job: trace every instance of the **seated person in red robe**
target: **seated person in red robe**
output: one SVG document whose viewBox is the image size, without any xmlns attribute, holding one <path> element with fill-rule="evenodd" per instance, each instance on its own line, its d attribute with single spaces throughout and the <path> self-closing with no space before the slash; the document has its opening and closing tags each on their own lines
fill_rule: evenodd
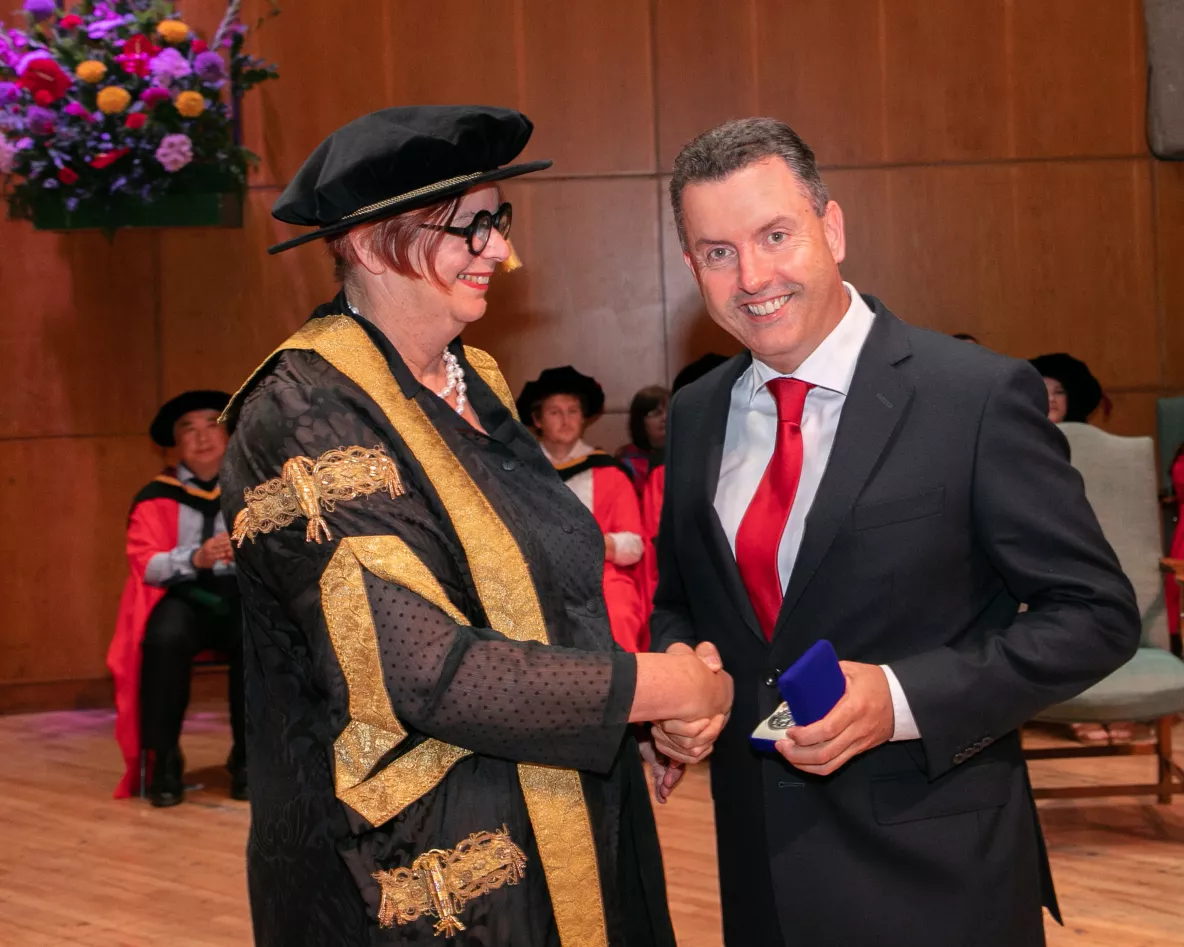
<svg viewBox="0 0 1184 947">
<path fill-rule="evenodd" d="M 220 391 L 188 391 L 164 404 L 151 425 L 150 436 L 160 447 L 175 448 L 179 463 L 165 470 L 142 489 L 133 502 L 128 524 L 127 549 L 130 573 L 123 592 L 115 635 L 106 659 L 114 679 L 117 711 L 116 732 L 127 770 L 114 795 L 125 797 L 141 790 L 141 749 L 147 750 L 148 795 L 153 806 L 166 807 L 183 802 L 183 760 L 178 743 L 189 698 L 192 665 L 196 656 L 211 649 L 225 653 L 229 663 L 229 691 L 233 746 L 228 762 L 234 799 L 248 798 L 244 732 L 241 609 L 232 549 L 220 507 L 219 471 L 227 444 L 227 432 L 217 421 L 230 396 Z"/>
<path fill-rule="evenodd" d="M 559 474 L 594 517 L 605 537 L 604 594 L 614 640 L 629 652 L 648 651 L 648 633 L 637 571 L 643 552 L 641 519 L 637 495 L 627 471 L 610 454 L 593 448 L 581 439 L 589 420 L 599 414 L 604 404 L 604 392 L 596 380 L 568 366 L 546 370 L 524 387 L 517 404 L 521 418 L 531 420 L 545 454 Z"/>
</svg>

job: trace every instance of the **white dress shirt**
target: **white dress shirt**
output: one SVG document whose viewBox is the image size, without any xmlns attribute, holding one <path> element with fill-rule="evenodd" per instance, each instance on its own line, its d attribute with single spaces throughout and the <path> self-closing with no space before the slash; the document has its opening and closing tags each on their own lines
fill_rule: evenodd
<svg viewBox="0 0 1184 947">
<path fill-rule="evenodd" d="M 713 503 L 734 556 L 738 529 L 774 452 L 777 426 L 777 405 L 766 383 L 777 377 L 794 377 L 815 386 L 806 395 L 801 425 L 803 464 L 795 499 L 778 548 L 778 574 L 783 589 L 787 586 L 801 546 L 807 518 L 827 466 L 844 404 L 860 354 L 874 321 L 873 313 L 853 286 L 844 282 L 851 302 L 842 320 L 794 372 L 784 375 L 753 357 L 752 365 L 739 377 L 732 388 L 719 480 Z M 882 664 L 891 692 L 895 718 L 893 740 L 917 739 L 920 735 L 901 685 L 890 667 Z"/>
<path fill-rule="evenodd" d="M 606 533 L 613 541 L 614 547 L 613 564 L 620 566 L 632 566 L 641 560 L 644 549 L 643 541 L 639 534 L 627 531 Z M 594 513 L 594 495 L 593 470 L 587 470 L 569 478 L 565 483 L 589 511 Z M 596 449 L 579 439 L 567 457 L 559 459 L 552 456 L 543 445 L 543 452 L 553 465 L 569 463 L 584 458 Z"/>
</svg>

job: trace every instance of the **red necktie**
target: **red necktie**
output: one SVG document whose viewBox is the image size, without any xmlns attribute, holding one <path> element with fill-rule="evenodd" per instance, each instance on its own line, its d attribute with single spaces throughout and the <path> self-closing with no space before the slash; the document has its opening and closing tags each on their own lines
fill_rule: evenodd
<svg viewBox="0 0 1184 947">
<path fill-rule="evenodd" d="M 770 380 L 767 386 L 777 405 L 778 421 L 774 452 L 741 522 L 736 536 L 735 549 L 737 565 L 766 638 L 771 639 L 784 594 L 778 571 L 778 549 L 794 500 L 802 471 L 803 451 L 800 425 L 806 396 L 812 385 L 798 379 L 783 377 Z"/>
</svg>

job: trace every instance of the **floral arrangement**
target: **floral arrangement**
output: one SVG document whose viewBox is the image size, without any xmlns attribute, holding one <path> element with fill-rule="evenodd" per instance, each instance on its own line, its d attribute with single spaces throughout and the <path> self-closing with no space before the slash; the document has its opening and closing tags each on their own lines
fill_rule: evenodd
<svg viewBox="0 0 1184 947">
<path fill-rule="evenodd" d="M 11 217 L 32 219 L 39 208 L 56 204 L 71 213 L 84 209 L 112 219 L 129 206 L 148 205 L 167 194 L 240 191 L 245 185 L 248 168 L 258 160 L 239 140 L 238 107 L 241 96 L 258 83 L 279 76 L 275 67 L 242 52 L 247 29 L 239 19 L 240 0 L 231 0 L 215 35 L 207 42 L 186 25 L 170 0 L 85 0 L 67 10 L 68 0 L 23 0 L 24 29 L 8 29 L 0 22 L 0 170 Z"/>
</svg>

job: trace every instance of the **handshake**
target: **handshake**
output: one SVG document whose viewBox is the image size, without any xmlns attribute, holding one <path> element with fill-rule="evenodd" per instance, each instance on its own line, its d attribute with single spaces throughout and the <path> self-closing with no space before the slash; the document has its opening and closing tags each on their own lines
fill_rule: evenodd
<svg viewBox="0 0 1184 947">
<path fill-rule="evenodd" d="M 702 641 L 695 649 L 684 643 L 672 644 L 665 654 L 639 655 L 637 687 L 630 719 L 634 721 L 654 721 L 649 738 L 641 742 L 642 756 L 651 768 L 655 792 L 659 802 L 664 803 L 681 777 L 686 764 L 699 762 L 707 757 L 729 718 L 733 699 L 733 684 L 714 645 Z"/>
</svg>

